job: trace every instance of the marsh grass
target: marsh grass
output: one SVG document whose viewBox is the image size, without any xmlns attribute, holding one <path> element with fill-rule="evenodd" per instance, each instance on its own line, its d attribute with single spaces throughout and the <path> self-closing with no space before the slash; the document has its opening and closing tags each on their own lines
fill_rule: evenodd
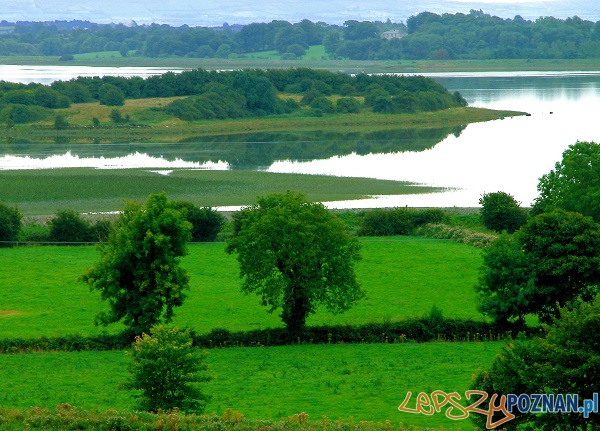
<svg viewBox="0 0 600 431">
<path fill-rule="evenodd" d="M 400 320 L 409 317 L 420 317 L 428 313 L 434 305 L 447 317 L 483 319 L 476 310 L 474 289 L 481 260 L 480 252 L 476 248 L 450 241 L 432 240 L 407 237 L 394 237 L 383 240 L 373 238 L 361 239 L 363 259 L 357 265 L 357 277 L 367 294 L 366 298 L 345 314 L 332 315 L 322 310 L 308 319 L 308 325 L 337 324 L 357 324 Z M 0 259 L 3 269 L 0 273 L 3 300 L 0 309 L 0 338 L 56 336 L 72 334 L 92 335 L 100 333 L 104 330 L 93 326 L 94 316 L 105 308 L 97 293 L 89 292 L 88 287 L 77 279 L 100 256 L 94 246 L 61 247 L 55 246 L 0 248 Z M 175 324 L 192 328 L 201 334 L 216 328 L 238 331 L 282 326 L 278 313 L 268 314 L 256 296 L 247 296 L 240 293 L 239 269 L 235 257 L 225 253 L 223 243 L 190 244 L 190 254 L 181 262 L 190 275 L 190 290 L 184 305 L 176 310 Z M 124 329 L 119 325 L 115 325 L 107 330 L 114 333 Z"/>
<path fill-rule="evenodd" d="M 394 195 L 432 192 L 442 190 L 434 187 L 415 186 L 405 182 L 359 178 L 293 174 L 283 174 L 248 171 L 225 171 L 176 169 L 171 175 L 161 175 L 142 169 L 100 170 L 88 168 L 66 168 L 64 169 L 6 171 L 0 172 L 0 200 L 11 205 L 16 205 L 24 215 L 48 215 L 60 210 L 70 209 L 80 212 L 116 211 L 124 208 L 124 201 L 132 200 L 145 201 L 149 194 L 165 192 L 171 200 L 188 200 L 200 206 L 215 206 L 248 205 L 255 203 L 257 196 L 290 190 L 302 190 L 309 199 L 316 201 L 329 201 L 358 199 L 373 195 Z"/>
<path fill-rule="evenodd" d="M 209 372 L 216 378 L 204 387 L 213 396 L 205 412 L 221 414 L 229 409 L 241 412 L 246 418 L 277 420 L 304 412 L 310 420 L 320 420 L 324 415 L 334 421 L 384 421 L 450 429 L 472 429 L 469 421 L 450 421 L 442 413 L 430 416 L 401 413 L 397 409 L 409 390 L 413 392 L 413 407 L 415 394 L 439 389 L 448 392 L 457 391 L 463 397 L 475 369 L 488 365 L 501 348 L 502 342 L 480 343 L 427 343 L 339 345 L 307 345 L 264 348 L 234 348 L 210 350 L 207 360 Z M 52 408 L 60 403 L 69 403 L 80 409 L 103 411 L 107 409 L 130 410 L 134 405 L 132 394 L 119 389 L 118 385 L 126 378 L 127 357 L 123 352 L 81 352 L 77 353 L 38 353 L 14 355 L 0 355 L 0 386 L 4 389 L 0 394 L 0 405 L 23 409 L 33 406 Z"/>
</svg>

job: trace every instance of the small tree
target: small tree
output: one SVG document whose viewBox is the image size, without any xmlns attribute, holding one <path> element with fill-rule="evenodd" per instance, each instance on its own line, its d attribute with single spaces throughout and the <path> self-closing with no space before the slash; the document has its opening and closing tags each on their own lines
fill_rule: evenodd
<svg viewBox="0 0 600 431">
<path fill-rule="evenodd" d="M 240 268 L 240 276 L 244 278 L 242 291 L 246 293 L 254 292 L 261 296 L 261 303 L 270 307 L 269 311 L 282 310 L 281 317 L 290 335 L 296 336 L 303 330 L 308 314 L 315 313 L 320 303 L 333 313 L 346 311 L 364 295 L 356 279 L 354 265 L 360 258 L 360 245 L 357 238 L 348 234 L 343 221 L 327 210 L 322 204 L 309 202 L 303 194 L 289 192 L 285 194 L 274 194 L 259 198 L 258 203 L 235 214 L 234 219 L 234 233 L 227 246 L 227 253 L 236 253 Z"/>
<path fill-rule="evenodd" d="M 505 230 L 509 233 L 513 233 L 524 225 L 527 220 L 527 213 L 521 208 L 519 203 L 510 195 L 504 192 L 497 192 L 484 194 L 479 200 L 479 204 L 482 205 L 480 213 L 483 224 L 488 228 L 497 232 L 501 232 Z"/>
<path fill-rule="evenodd" d="M 108 244 L 100 246 L 101 259 L 80 278 L 89 284 L 91 290 L 99 290 L 102 299 L 108 302 L 110 310 L 97 316 L 96 322 L 105 325 L 123 320 L 124 324 L 134 333 L 138 335 L 163 321 L 168 322 L 173 318 L 173 308 L 182 305 L 185 298 L 184 290 L 188 288 L 189 275 L 179 266 L 179 258 L 187 254 L 186 242 L 190 239 L 191 226 L 167 199 L 166 193 L 151 195 L 145 205 L 140 205 L 134 202 L 127 203 L 123 213 L 110 231 Z"/>
<path fill-rule="evenodd" d="M 191 237 L 191 241 L 206 242 L 215 241 L 225 222 L 225 217 L 216 211 L 209 207 L 200 208 L 190 202 L 184 201 L 173 202 L 175 208 L 181 211 L 188 222 L 192 224 Z"/>
<path fill-rule="evenodd" d="M 80 214 L 72 210 L 59 210 L 53 218 L 48 222 L 49 230 L 49 240 L 56 242 L 90 242 L 95 240 L 93 233 L 92 226 L 90 222 L 82 218 Z"/>
<path fill-rule="evenodd" d="M 206 353 L 192 347 L 192 340 L 188 330 L 183 331 L 163 325 L 159 325 L 150 329 L 150 335 L 145 333 L 141 336 L 136 337 L 133 350 L 127 353 L 132 361 L 128 368 L 130 375 L 129 380 L 122 386 L 126 389 L 141 391 L 138 396 L 140 409 L 155 412 L 160 410 L 169 412 L 177 409 L 186 413 L 203 413 L 209 397 L 200 390 L 197 384 L 209 382 L 212 378 L 205 373 L 208 367 L 204 361 Z"/>
<path fill-rule="evenodd" d="M 17 241 L 22 225 L 22 216 L 19 210 L 15 207 L 8 206 L 0 202 L 0 241 L 5 241 L 12 242 Z"/>
<path fill-rule="evenodd" d="M 70 125 L 63 115 L 57 115 L 54 120 L 54 128 L 58 130 L 62 130 L 67 129 Z"/>
<path fill-rule="evenodd" d="M 125 99 L 125 95 L 122 90 L 118 87 L 112 84 L 103 84 L 98 91 L 98 95 L 100 104 L 110 106 L 120 106 L 124 105 Z"/>
</svg>

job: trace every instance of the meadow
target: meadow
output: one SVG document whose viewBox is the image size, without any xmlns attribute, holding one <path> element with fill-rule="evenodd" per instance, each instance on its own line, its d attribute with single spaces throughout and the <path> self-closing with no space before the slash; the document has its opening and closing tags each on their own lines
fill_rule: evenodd
<svg viewBox="0 0 600 431">
<path fill-rule="evenodd" d="M 205 391 L 213 396 L 205 412 L 221 415 L 229 408 L 239 411 L 248 418 L 278 420 L 304 411 L 311 421 L 320 421 L 324 415 L 333 420 L 386 422 L 410 424 L 419 427 L 435 427 L 441 429 L 473 429 L 470 420 L 453 421 L 446 418 L 443 412 L 430 416 L 399 412 L 398 408 L 409 391 L 414 392 L 409 407 L 414 407 L 416 393 L 441 390 L 447 393 L 457 391 L 463 398 L 474 371 L 489 364 L 502 347 L 502 342 L 428 343 L 283 346 L 279 347 L 211 349 L 206 360 L 214 380 L 205 385 Z M 130 411 L 136 406 L 133 394 L 118 388 L 126 378 L 128 359 L 124 352 L 37 353 L 14 355 L 0 355 L 0 388 L 0 405 L 26 410 L 33 406 L 52 409 L 60 403 L 68 403 L 82 410 L 103 411 L 107 410 Z"/>
<path fill-rule="evenodd" d="M 474 289 L 481 260 L 479 249 L 452 241 L 427 239 L 415 237 L 389 237 L 385 238 L 365 238 L 361 239 L 363 259 L 357 264 L 357 277 L 368 296 L 348 312 L 338 315 L 332 315 L 323 311 L 309 317 L 307 325 L 379 323 L 426 315 L 435 305 L 447 317 L 482 320 L 482 316 L 476 310 Z M 76 334 L 86 335 L 97 334 L 105 329 L 93 326 L 94 316 L 105 308 L 97 292 L 90 292 L 87 285 L 77 280 L 100 255 L 94 246 L 63 247 L 59 246 L 0 248 L 0 259 L 3 269 L 0 274 L 3 298 L 0 308 L 0 338 L 54 336 Z M 206 333 L 215 328 L 237 331 L 283 326 L 277 314 L 268 314 L 256 296 L 247 296 L 241 293 L 236 257 L 225 253 L 223 243 L 190 244 L 190 252 L 181 263 L 190 275 L 190 289 L 184 305 L 176 310 L 174 324 L 192 328 L 199 333 Z M 114 324 L 108 331 L 117 332 L 123 328 Z"/>
<path fill-rule="evenodd" d="M 163 175 L 144 169 L 97 170 L 90 168 L 3 171 L 0 177 L 0 200 L 6 204 L 16 205 L 24 215 L 50 215 L 59 210 L 71 209 L 80 212 L 116 211 L 124 208 L 124 200 L 145 201 L 149 194 L 164 191 L 171 200 L 188 200 L 200 206 L 254 205 L 257 196 L 290 190 L 302 190 L 310 200 L 329 201 L 358 199 L 373 195 L 390 195 L 435 192 L 442 189 L 395 181 L 360 178 L 288 174 L 247 171 L 231 171 L 175 169 L 170 175 Z"/>
</svg>

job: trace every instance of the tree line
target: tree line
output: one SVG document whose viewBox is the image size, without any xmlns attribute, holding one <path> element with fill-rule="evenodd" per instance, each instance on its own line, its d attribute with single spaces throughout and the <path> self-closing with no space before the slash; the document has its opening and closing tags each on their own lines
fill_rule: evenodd
<svg viewBox="0 0 600 431">
<path fill-rule="evenodd" d="M 52 110 L 69 107 L 71 103 L 97 102 L 109 106 L 122 106 L 127 99 L 158 97 L 189 96 L 170 103 L 160 110 L 183 120 L 216 119 L 248 117 L 290 113 L 300 109 L 301 105 L 306 105 L 313 116 L 336 112 L 359 113 L 363 108 L 382 113 L 406 113 L 420 111 L 433 111 L 467 105 L 465 100 L 458 92 L 452 93 L 432 79 L 418 76 L 370 75 L 365 74 L 353 75 L 313 70 L 306 68 L 291 69 L 247 70 L 220 72 L 198 69 L 176 73 L 171 72 L 147 78 L 135 77 L 78 77 L 69 81 L 56 81 L 49 85 L 11 83 L 0 80 L 0 120 L 8 124 L 26 123 L 40 120 L 52 115 Z M 293 97 L 279 97 L 282 93 L 301 96 L 299 104 Z M 343 96 L 334 102 L 327 97 L 333 95 Z"/>
<path fill-rule="evenodd" d="M 109 51 L 117 51 L 123 56 L 160 57 L 225 58 L 245 56 L 258 52 L 275 50 L 285 59 L 300 59 L 310 46 L 324 45 L 328 58 L 361 60 L 470 59 L 538 58 L 545 59 L 568 58 L 598 58 L 600 54 L 600 22 L 584 20 L 576 16 L 565 19 L 542 17 L 535 20 L 526 20 L 518 15 L 511 19 L 505 19 L 472 9 L 468 14 L 439 14 L 423 12 L 408 18 L 406 22 L 348 20 L 341 26 L 305 19 L 296 23 L 280 20 L 264 23 L 206 28 L 184 26 L 176 27 L 156 24 L 126 26 L 122 24 L 96 24 L 84 21 L 24 22 L 10 23 L 2 20 L 0 27 L 6 29 L 0 37 L 0 55 L 35 55 L 60 56 L 64 60 L 72 59 L 75 54 Z M 382 33 L 396 29 L 401 37 L 383 38 Z"/>
</svg>

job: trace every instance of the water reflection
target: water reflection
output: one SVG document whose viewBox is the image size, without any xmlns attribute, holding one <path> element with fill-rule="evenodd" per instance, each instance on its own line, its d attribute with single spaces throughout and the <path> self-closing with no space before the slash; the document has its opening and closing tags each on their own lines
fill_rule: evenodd
<svg viewBox="0 0 600 431">
<path fill-rule="evenodd" d="M 160 167 L 184 168 L 204 166 L 202 164 L 212 163 L 212 169 L 268 170 L 275 163 L 282 160 L 297 161 L 324 160 L 333 157 L 348 155 L 388 154 L 404 152 L 418 152 L 430 149 L 450 135 L 458 137 L 465 128 L 461 126 L 452 128 L 408 129 L 362 133 L 299 132 L 295 133 L 259 133 L 230 136 L 213 136 L 187 139 L 179 144 L 78 144 L 59 143 L 51 144 L 14 143 L 3 146 L 4 157 L 0 157 L 0 169 L 28 169 L 21 166 L 35 166 L 48 168 L 67 167 L 139 167 L 143 168 Z"/>
</svg>

